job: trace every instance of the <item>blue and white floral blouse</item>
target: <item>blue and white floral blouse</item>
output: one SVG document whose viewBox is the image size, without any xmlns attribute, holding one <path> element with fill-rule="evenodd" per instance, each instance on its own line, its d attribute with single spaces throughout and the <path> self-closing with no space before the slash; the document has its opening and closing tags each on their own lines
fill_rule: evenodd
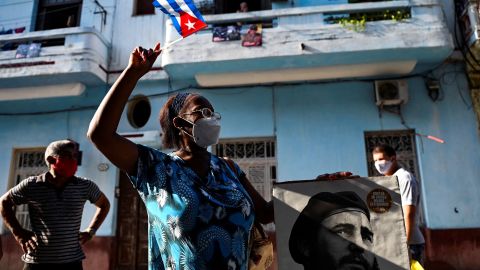
<svg viewBox="0 0 480 270">
<path fill-rule="evenodd" d="M 232 171 L 226 162 L 211 154 L 210 169 L 207 179 L 201 179 L 193 170 L 186 166 L 181 158 L 173 154 L 166 154 L 154 149 L 138 145 L 139 153 L 137 175 L 129 177 L 145 203 L 148 214 L 149 224 L 149 270 L 167 269 L 176 270 L 200 270 L 205 269 L 246 270 L 248 266 L 248 244 L 250 232 L 254 219 L 253 204 L 249 196 L 239 181 L 237 175 L 244 174 L 235 163 L 238 174 Z"/>
</svg>

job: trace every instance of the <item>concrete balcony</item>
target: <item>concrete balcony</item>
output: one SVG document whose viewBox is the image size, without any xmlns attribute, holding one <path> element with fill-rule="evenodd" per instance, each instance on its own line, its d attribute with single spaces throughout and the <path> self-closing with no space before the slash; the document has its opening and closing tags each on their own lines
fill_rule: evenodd
<svg viewBox="0 0 480 270">
<path fill-rule="evenodd" d="M 162 62 L 164 68 L 172 80 L 186 80 L 195 79 L 200 86 L 207 87 L 243 85 L 349 78 L 401 76 L 427 70 L 444 61 L 453 51 L 454 45 L 440 5 L 436 1 L 414 0 L 319 6 L 204 16 L 208 24 L 234 24 L 238 22 L 248 23 L 254 21 L 272 21 L 273 28 L 263 28 L 263 43 L 261 47 L 242 47 L 240 41 L 212 42 L 212 29 L 199 32 L 167 48 L 163 54 Z M 387 20 L 367 21 L 363 30 L 356 31 L 342 25 L 329 23 L 325 19 L 331 15 L 346 14 L 382 13 L 388 10 L 404 10 L 410 13 L 410 18 L 399 21 Z M 172 25 L 167 25 L 167 43 L 176 40 L 176 33 Z"/>
<path fill-rule="evenodd" d="M 89 85 L 97 85 L 104 84 L 107 80 L 108 57 L 110 44 L 107 41 L 98 31 L 92 28 L 76 27 L 70 28 L 58 29 L 0 36 L 0 45 L 5 47 L 9 46 L 13 49 L 0 51 L 0 88 L 25 87 L 45 85 L 79 83 Z M 38 43 L 42 43 L 42 47 L 38 56 L 29 58 L 16 58 L 16 48 L 18 44 L 29 44 L 33 42 Z"/>
</svg>

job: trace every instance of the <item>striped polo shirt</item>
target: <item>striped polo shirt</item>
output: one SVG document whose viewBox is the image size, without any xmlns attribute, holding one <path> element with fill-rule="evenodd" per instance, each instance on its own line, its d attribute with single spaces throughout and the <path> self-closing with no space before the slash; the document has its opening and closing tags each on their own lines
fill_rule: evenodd
<svg viewBox="0 0 480 270">
<path fill-rule="evenodd" d="M 63 189 L 56 189 L 51 183 L 46 180 L 46 173 L 41 175 L 29 177 L 10 190 L 9 194 L 13 201 L 17 205 L 24 204 L 28 204 L 30 219 L 33 231 L 37 237 L 38 245 L 35 251 L 26 253 L 22 256 L 22 260 L 27 263 L 66 263 L 83 260 L 85 257 L 79 241 L 79 234 L 84 206 L 87 199 L 94 204 L 99 198 L 101 193 L 97 185 L 93 182 L 87 179 L 78 177 L 72 177 L 72 180 L 67 183 Z"/>
</svg>

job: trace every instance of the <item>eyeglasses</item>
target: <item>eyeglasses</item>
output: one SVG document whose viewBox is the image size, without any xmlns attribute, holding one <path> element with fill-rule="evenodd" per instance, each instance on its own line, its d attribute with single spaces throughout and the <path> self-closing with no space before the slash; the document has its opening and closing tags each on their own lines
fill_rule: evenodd
<svg viewBox="0 0 480 270">
<path fill-rule="evenodd" d="M 195 113 L 201 113 L 204 118 L 209 118 L 213 117 L 220 121 L 221 117 L 220 113 L 216 112 L 213 112 L 211 109 L 207 108 L 203 108 L 201 109 L 192 111 L 191 113 L 183 113 L 183 115 L 191 115 Z"/>
</svg>

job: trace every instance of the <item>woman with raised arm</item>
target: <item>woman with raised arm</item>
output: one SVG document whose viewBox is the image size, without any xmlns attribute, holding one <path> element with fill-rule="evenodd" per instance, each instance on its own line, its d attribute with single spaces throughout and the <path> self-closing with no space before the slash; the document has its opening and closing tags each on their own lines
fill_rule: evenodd
<svg viewBox="0 0 480 270">
<path fill-rule="evenodd" d="M 162 141 L 164 149 L 175 149 L 173 153 L 166 154 L 154 149 L 135 144 L 119 135 L 117 129 L 121 115 L 130 95 L 139 79 L 148 72 L 161 52 L 159 43 L 154 48 L 148 50 L 138 47 L 131 53 L 129 64 L 111 88 L 97 110 L 89 126 L 88 137 L 107 158 L 120 169 L 126 172 L 145 203 L 149 217 L 149 269 L 247 269 L 248 264 L 249 237 L 254 219 L 265 224 L 273 221 L 273 205 L 265 201 L 255 190 L 237 164 L 227 161 L 208 152 L 207 147 L 217 143 L 220 130 L 220 116 L 207 99 L 198 94 L 180 93 L 169 98 L 162 108 L 160 114 L 160 122 L 163 136 Z"/>
</svg>

